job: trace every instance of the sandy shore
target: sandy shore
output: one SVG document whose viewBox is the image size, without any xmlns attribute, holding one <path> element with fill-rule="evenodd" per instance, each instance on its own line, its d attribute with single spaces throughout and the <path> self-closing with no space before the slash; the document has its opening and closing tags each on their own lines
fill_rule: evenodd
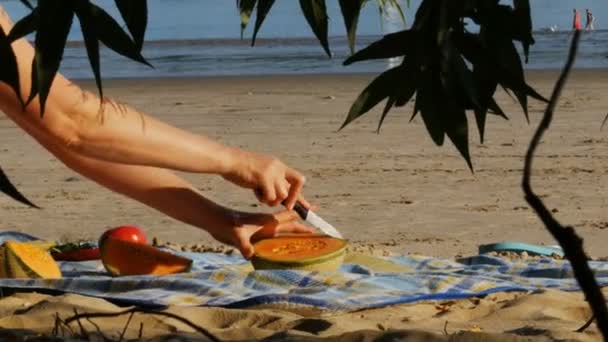
<svg viewBox="0 0 608 342">
<path fill-rule="evenodd" d="M 520 187 L 524 153 L 544 107 L 542 103 L 530 101 L 531 124 L 527 124 L 519 105 L 501 91 L 497 98 L 510 118 L 509 122 L 493 115 L 488 118 L 486 142 L 480 146 L 475 124 L 470 116 L 471 151 L 476 172 L 470 171 L 451 143 L 436 148 L 419 118 L 408 124 L 413 107 L 409 105 L 390 113 L 380 134 L 375 133 L 381 107 L 337 133 L 351 103 L 374 75 L 313 75 L 153 80 L 114 80 L 105 82 L 106 94 L 178 126 L 216 138 L 226 143 L 276 155 L 303 172 L 308 180 L 304 194 L 320 208 L 319 212 L 343 232 L 347 238 L 400 254 L 415 253 L 446 257 L 475 254 L 479 245 L 508 239 L 551 245 L 553 241 L 524 201 Z M 213 241 L 206 233 L 171 219 L 138 203 L 110 192 L 68 169 L 5 118 L 0 117 L 0 145 L 2 149 L 2 166 L 24 193 L 45 209 L 38 211 L 26 208 L 4 197 L 0 197 L 0 226 L 52 239 L 64 236 L 95 238 L 107 227 L 130 223 L 143 227 L 149 235 L 167 241 L 208 244 Z M 608 218 L 606 190 L 608 186 L 608 133 L 599 129 L 608 107 L 606 79 L 608 72 L 603 70 L 575 71 L 560 102 L 553 125 L 538 151 L 532 184 L 563 223 L 575 226 L 592 257 L 606 257 Z M 226 205 L 253 211 L 269 209 L 257 205 L 252 194 L 213 176 L 185 175 L 211 198 Z M 557 76 L 556 71 L 529 72 L 529 83 L 548 97 Z M 80 82 L 87 88 L 93 87 L 92 82 Z"/>
<path fill-rule="evenodd" d="M 475 172 L 470 171 L 451 143 L 441 148 L 434 146 L 419 118 L 408 124 L 412 105 L 392 112 L 379 135 L 375 132 L 381 108 L 376 109 L 342 131 L 337 132 L 352 102 L 373 75 L 315 75 L 153 80 L 114 80 L 105 82 L 106 94 L 173 124 L 247 149 L 274 154 L 303 172 L 308 178 L 305 195 L 320 208 L 319 212 L 341 230 L 359 252 L 378 254 L 401 254 L 416 253 L 445 257 L 476 254 L 480 244 L 511 240 L 543 244 L 555 244 L 532 211 L 526 206 L 520 187 L 524 153 L 545 105 L 530 101 L 531 124 L 527 124 L 519 105 L 501 91 L 497 100 L 510 117 L 509 122 L 494 116 L 488 118 L 486 142 L 480 146 L 475 124 L 470 122 L 471 147 Z M 444 341 L 447 333 L 466 332 L 452 337 L 452 341 L 493 340 L 504 338 L 511 341 L 563 339 L 594 341 L 600 338 L 594 325 L 584 333 L 573 333 L 591 314 L 580 293 L 547 292 L 540 294 L 504 293 L 478 298 L 442 303 L 420 303 L 313 318 L 269 310 L 234 310 L 203 308 L 169 308 L 173 312 L 191 319 L 223 339 L 244 340 L 253 338 L 320 337 L 346 341 L 356 339 L 370 341 L 379 336 Z M 107 191 L 66 168 L 5 118 L 0 116 L 0 142 L 3 168 L 30 198 L 45 209 L 39 211 L 28 209 L 0 195 L 0 227 L 29 233 L 46 239 L 97 238 L 105 228 L 125 224 L 137 224 L 151 237 L 199 248 L 216 245 L 206 233 L 185 225 L 133 201 Z M 608 70 L 575 71 L 559 105 L 552 128 L 540 146 L 532 183 L 561 222 L 575 226 L 591 257 L 607 257 L 608 202 L 608 133 L 599 129 L 608 108 Z M 123 310 L 102 300 L 71 295 L 52 297 L 36 294 L 19 294 L 0 299 L 0 327 L 23 328 L 50 334 L 55 326 L 51 316 L 58 312 L 65 318 L 74 312 Z M 212 176 L 184 175 L 215 201 L 244 210 L 266 211 L 250 193 Z M 144 323 L 144 338 L 180 331 L 186 336 L 195 330 L 169 319 L 137 314 L 125 335 L 130 338 L 138 337 L 140 323 Z M 548 97 L 558 73 L 547 71 L 529 73 L 529 83 Z M 124 316 L 96 322 L 107 332 L 115 335 L 126 325 Z M 2 331 L 5 337 L 26 332 Z M 91 82 L 81 82 L 85 87 L 92 88 Z M 95 328 L 85 322 L 88 332 Z"/>
</svg>

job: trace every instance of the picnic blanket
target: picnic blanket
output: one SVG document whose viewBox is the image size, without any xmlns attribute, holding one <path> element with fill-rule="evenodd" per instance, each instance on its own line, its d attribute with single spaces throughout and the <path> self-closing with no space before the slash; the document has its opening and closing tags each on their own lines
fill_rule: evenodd
<svg viewBox="0 0 608 342">
<path fill-rule="evenodd" d="M 0 279 L 0 287 L 19 290 L 48 291 L 63 293 L 73 293 L 104 298 L 119 304 L 151 306 L 183 305 L 192 306 L 215 306 L 237 308 L 264 307 L 297 310 L 349 311 L 426 300 L 447 300 L 478 296 L 501 291 L 538 291 L 548 287 L 572 292 L 579 289 L 568 261 L 550 259 L 510 261 L 488 255 L 481 255 L 454 260 L 415 255 L 381 258 L 358 254 L 348 254 L 339 272 L 324 273 L 304 271 L 276 270 L 254 271 L 249 263 L 238 255 L 226 255 L 214 253 L 195 253 L 174 251 L 193 260 L 192 272 L 165 276 L 137 276 L 109 277 L 100 261 L 71 262 L 60 262 L 64 279 Z M 590 262 L 600 285 L 608 286 L 608 262 Z M 0 232 L 0 244 L 6 240 L 29 241 L 37 238 L 25 234 L 13 232 Z"/>
</svg>

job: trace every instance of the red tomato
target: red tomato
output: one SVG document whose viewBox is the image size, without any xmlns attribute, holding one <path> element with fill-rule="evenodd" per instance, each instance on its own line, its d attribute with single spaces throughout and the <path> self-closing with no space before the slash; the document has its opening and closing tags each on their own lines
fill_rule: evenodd
<svg viewBox="0 0 608 342">
<path fill-rule="evenodd" d="M 142 229 L 135 226 L 130 226 L 126 225 L 113 228 L 108 230 L 101 236 L 99 244 L 101 246 L 103 242 L 107 238 L 114 238 L 142 244 L 147 244 L 147 239 Z"/>
</svg>

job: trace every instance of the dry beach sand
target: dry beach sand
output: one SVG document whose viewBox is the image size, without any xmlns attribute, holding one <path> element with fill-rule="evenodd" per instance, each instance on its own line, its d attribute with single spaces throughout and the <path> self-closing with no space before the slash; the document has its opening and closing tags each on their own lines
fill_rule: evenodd
<svg viewBox="0 0 608 342">
<path fill-rule="evenodd" d="M 176 125 L 247 149 L 274 154 L 307 175 L 306 196 L 320 208 L 318 212 L 342 231 L 357 251 L 379 255 L 416 253 L 444 257 L 476 254 L 479 245 L 508 239 L 541 244 L 555 244 L 524 200 L 520 187 L 523 156 L 545 104 L 530 101 L 531 124 L 527 124 L 519 105 L 501 91 L 497 98 L 511 120 L 489 116 L 485 143 L 481 146 L 472 116 L 470 121 L 471 151 L 476 172 L 472 173 L 450 143 L 438 148 L 433 144 L 419 117 L 408 123 L 412 110 L 411 104 L 390 113 L 380 134 L 375 133 L 381 107 L 337 133 L 350 105 L 374 75 L 312 75 L 152 80 L 114 80 L 105 82 L 106 94 Z M 335 336 L 355 331 L 369 339 L 390 329 L 417 329 L 442 335 L 463 330 L 522 335 L 536 339 L 599 340 L 595 326 L 582 333 L 572 333 L 591 315 L 580 294 L 550 291 L 538 295 L 501 294 L 446 304 L 422 303 L 323 317 L 302 317 L 294 313 L 267 310 L 245 311 L 202 308 L 170 308 L 227 339 L 264 338 L 281 331 L 304 336 Z M 69 170 L 6 119 L 0 115 L 0 146 L 3 168 L 26 195 L 45 210 L 31 210 L 0 196 L 0 227 L 25 232 L 47 239 L 74 238 L 96 238 L 108 227 L 130 223 L 143 227 L 149 236 L 198 249 L 217 246 L 206 233 L 173 220 L 135 202 L 107 191 Z M 553 125 L 540 146 L 534 167 L 533 185 L 562 223 L 573 225 L 585 240 L 586 249 L 593 258 L 607 257 L 608 229 L 608 131 L 599 129 L 608 109 L 608 72 L 601 70 L 574 71 L 558 107 Z M 71 314 L 75 305 L 79 312 L 92 308 L 111 311 L 120 309 L 100 300 L 71 295 L 52 297 L 34 294 L 20 294 L 0 300 L 0 326 L 51 332 L 53 319 L 39 319 L 58 313 Z M 212 199 L 229 206 L 256 211 L 269 210 L 256 204 L 254 196 L 213 176 L 185 175 Z M 128 333 L 138 335 L 139 321 L 143 320 L 147 336 L 189 329 L 169 319 L 136 315 Z M 548 97 L 558 72 L 529 72 L 528 82 Z M 126 319 L 122 317 L 98 323 L 111 332 L 120 331 Z M 93 88 L 89 81 L 81 84 Z M 414 335 L 424 339 L 423 332 Z"/>
</svg>

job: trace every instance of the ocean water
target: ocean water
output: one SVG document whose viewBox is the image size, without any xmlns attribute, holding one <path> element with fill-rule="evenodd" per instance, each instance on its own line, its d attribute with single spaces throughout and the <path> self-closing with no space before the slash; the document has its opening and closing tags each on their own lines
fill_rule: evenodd
<svg viewBox="0 0 608 342">
<path fill-rule="evenodd" d="M 149 0 L 149 22 L 143 54 L 154 67 L 150 68 L 128 60 L 106 49 L 102 51 L 102 72 L 105 78 L 161 77 L 320 73 L 378 72 L 388 67 L 389 61 L 369 61 L 343 67 L 342 62 L 349 54 L 342 18 L 336 0 L 328 0 L 330 43 L 333 55 L 331 59 L 326 56 L 307 25 L 296 0 L 278 0 L 263 25 L 255 47 L 250 46 L 253 19 L 245 33 L 245 39 L 240 39 L 240 20 L 233 0 Z M 585 32 L 582 38 L 576 68 L 608 68 L 608 19 L 604 22 L 604 13 L 608 17 L 608 2 L 604 0 L 531 0 L 536 43 L 532 46 L 528 69 L 553 69 L 562 67 L 567 53 L 571 34 L 572 10 L 574 3 L 581 12 L 584 25 L 584 10 L 590 8 L 596 17 L 595 32 Z M 378 39 L 385 33 L 399 28 L 399 23 L 380 17 L 378 10 L 371 2 L 363 11 L 359 25 L 357 48 L 361 48 Z M 78 26 L 74 24 L 61 68 L 63 73 L 72 78 L 92 78 Z M 1 0 L 0 2 L 14 19 L 21 18 L 28 10 L 17 0 Z M 118 13 L 112 0 L 97 0 L 96 3 L 118 18 Z M 410 25 L 420 0 L 411 0 L 411 8 L 406 8 L 406 25 Z"/>
</svg>

